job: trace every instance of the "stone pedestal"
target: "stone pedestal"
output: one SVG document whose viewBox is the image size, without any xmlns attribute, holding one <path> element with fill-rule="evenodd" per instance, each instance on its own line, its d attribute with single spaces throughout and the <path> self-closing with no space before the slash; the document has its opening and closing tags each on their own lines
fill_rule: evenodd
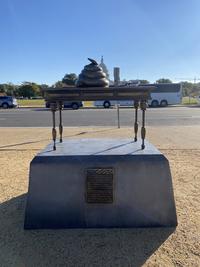
<svg viewBox="0 0 200 267">
<path fill-rule="evenodd" d="M 31 163 L 30 170 L 30 174 L 29 187 L 25 217 L 25 229 L 46 228 L 71 228 L 126 227 L 173 227 L 177 225 L 177 219 L 173 193 L 172 182 L 168 161 L 163 154 L 158 151 L 154 146 L 147 142 L 144 150 L 141 150 L 141 140 L 135 142 L 130 139 L 67 139 L 62 144 L 58 143 L 56 152 L 52 150 L 52 144 L 48 145 L 44 150 L 35 157 Z"/>
</svg>

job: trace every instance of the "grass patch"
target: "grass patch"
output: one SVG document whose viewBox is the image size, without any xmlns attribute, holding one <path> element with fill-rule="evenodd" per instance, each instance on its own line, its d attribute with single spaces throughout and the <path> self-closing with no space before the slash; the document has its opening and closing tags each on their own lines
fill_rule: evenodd
<svg viewBox="0 0 200 267">
<path fill-rule="evenodd" d="M 193 104 L 198 104 L 198 102 L 196 98 L 190 97 L 183 97 L 182 100 L 182 104 L 188 105 Z"/>
<path fill-rule="evenodd" d="M 45 102 L 44 99 L 18 99 L 17 101 L 20 107 L 21 106 L 45 106 Z"/>
<path fill-rule="evenodd" d="M 93 107 L 94 106 L 93 101 L 83 101 L 83 106 L 86 107 Z"/>
<path fill-rule="evenodd" d="M 20 106 L 24 106 L 28 107 L 35 106 L 39 106 L 43 107 L 45 106 L 45 102 L 44 99 L 18 99 L 17 101 L 19 105 Z M 84 107 L 93 107 L 93 101 L 84 101 L 83 103 Z"/>
</svg>

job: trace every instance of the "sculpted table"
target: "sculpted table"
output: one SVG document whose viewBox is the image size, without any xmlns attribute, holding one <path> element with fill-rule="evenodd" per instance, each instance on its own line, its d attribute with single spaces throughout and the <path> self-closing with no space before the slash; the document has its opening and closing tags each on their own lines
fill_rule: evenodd
<svg viewBox="0 0 200 267">
<path fill-rule="evenodd" d="M 106 88 L 102 87 L 89 87 L 85 88 L 77 87 L 72 87 L 52 88 L 44 89 L 44 96 L 45 100 L 51 103 L 50 106 L 52 112 L 53 124 L 52 133 L 53 143 L 54 141 L 53 149 L 56 150 L 56 142 L 57 134 L 56 127 L 55 112 L 59 109 L 59 139 L 62 144 L 62 136 L 63 132 L 62 117 L 63 103 L 66 101 L 85 101 L 108 100 L 133 100 L 134 102 L 135 115 L 134 130 L 134 141 L 137 142 L 138 128 L 138 110 L 140 106 L 142 113 L 142 118 L 141 137 L 142 141 L 141 148 L 144 149 L 145 147 L 145 137 L 146 133 L 145 124 L 145 113 L 147 105 L 147 100 L 150 99 L 150 94 L 154 87 L 152 86 L 133 86 L 131 87 L 110 87 Z"/>
</svg>

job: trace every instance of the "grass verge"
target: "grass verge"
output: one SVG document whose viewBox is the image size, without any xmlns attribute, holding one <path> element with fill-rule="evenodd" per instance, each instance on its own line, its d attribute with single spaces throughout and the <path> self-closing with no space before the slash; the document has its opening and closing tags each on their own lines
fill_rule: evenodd
<svg viewBox="0 0 200 267">
<path fill-rule="evenodd" d="M 45 102 L 44 99 L 18 99 L 17 101 L 20 107 L 21 106 L 45 106 Z"/>
</svg>

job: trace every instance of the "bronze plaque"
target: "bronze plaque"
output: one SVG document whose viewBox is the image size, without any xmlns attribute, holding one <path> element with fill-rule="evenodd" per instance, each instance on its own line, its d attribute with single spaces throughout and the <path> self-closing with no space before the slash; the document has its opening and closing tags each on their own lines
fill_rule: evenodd
<svg viewBox="0 0 200 267">
<path fill-rule="evenodd" d="M 86 201 L 89 203 L 104 203 L 102 204 L 109 203 L 113 203 L 113 168 L 90 168 L 92 169 L 87 169 L 86 186 Z"/>
</svg>

